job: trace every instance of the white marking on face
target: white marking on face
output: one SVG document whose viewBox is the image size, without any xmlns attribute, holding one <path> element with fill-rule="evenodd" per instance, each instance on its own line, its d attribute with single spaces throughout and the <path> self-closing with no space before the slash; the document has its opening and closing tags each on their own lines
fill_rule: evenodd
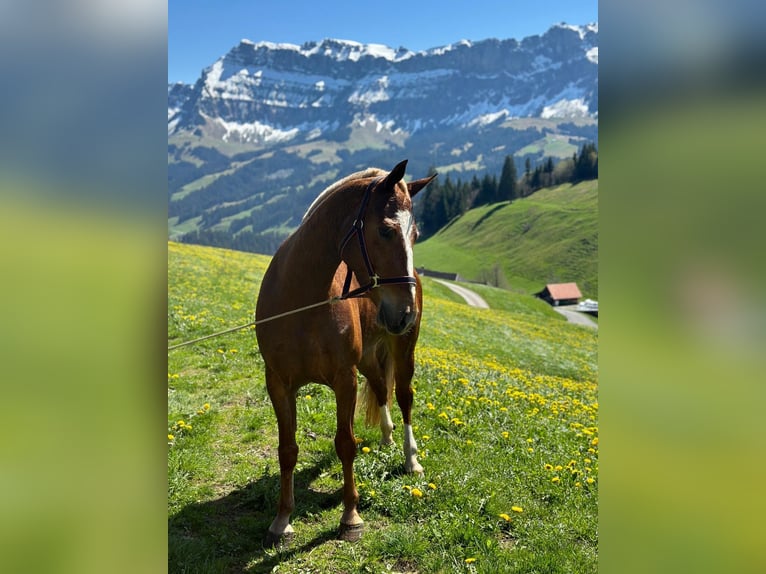
<svg viewBox="0 0 766 574">
<path fill-rule="evenodd" d="M 411 211 L 405 210 L 401 210 L 396 213 L 395 219 L 398 223 L 401 231 L 407 260 L 407 276 L 414 276 L 414 263 L 413 248 L 411 238 L 411 227 L 413 223 L 413 219 Z M 413 298 L 415 295 L 415 286 L 411 285 L 411 291 Z"/>
</svg>

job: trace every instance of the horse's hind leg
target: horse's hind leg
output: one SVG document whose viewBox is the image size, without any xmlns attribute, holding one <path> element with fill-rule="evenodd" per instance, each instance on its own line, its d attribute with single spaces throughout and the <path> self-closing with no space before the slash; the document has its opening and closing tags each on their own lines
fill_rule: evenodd
<svg viewBox="0 0 766 574">
<path fill-rule="evenodd" d="M 357 507 L 359 496 L 355 484 L 353 465 L 356 454 L 356 444 L 353 431 L 353 423 L 357 393 L 356 372 L 351 372 L 337 378 L 333 387 L 336 399 L 337 415 L 337 429 L 335 439 L 336 452 L 342 463 L 344 483 L 343 490 L 344 511 L 340 523 L 340 538 L 349 541 L 356 541 L 362 536 L 363 522 L 357 511 Z"/>
<path fill-rule="evenodd" d="M 389 405 L 393 391 L 394 381 L 393 364 L 388 354 L 384 354 L 376 358 L 374 363 L 366 365 L 363 373 L 367 379 L 367 385 L 365 389 L 366 415 L 366 422 L 369 427 L 379 423 L 381 433 L 380 445 L 390 445 L 394 443 L 392 435 L 394 427 L 390 412 Z"/>
<path fill-rule="evenodd" d="M 294 508 L 293 477 L 293 472 L 297 462 L 298 448 L 295 438 L 297 423 L 295 390 L 287 387 L 272 370 L 266 368 L 266 380 L 268 392 L 277 418 L 279 434 L 279 444 L 278 451 L 280 470 L 280 493 L 277 514 L 269 528 L 267 538 L 267 544 L 272 545 L 283 542 L 289 542 L 293 535 L 293 529 L 290 523 L 290 516 Z"/>
</svg>

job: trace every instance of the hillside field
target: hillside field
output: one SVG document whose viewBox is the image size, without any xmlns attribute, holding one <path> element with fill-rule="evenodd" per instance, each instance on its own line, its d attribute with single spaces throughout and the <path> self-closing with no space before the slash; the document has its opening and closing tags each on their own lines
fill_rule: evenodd
<svg viewBox="0 0 766 574">
<path fill-rule="evenodd" d="M 470 280 L 481 280 L 486 273 L 492 273 L 496 266 L 500 269 L 511 290 L 529 294 L 540 290 L 548 283 L 577 282 L 584 297 L 598 298 L 598 179 L 573 185 L 567 184 L 541 190 L 526 198 L 484 206 L 469 211 L 452 221 L 433 236 L 415 246 L 415 265 L 445 272 L 455 272 Z"/>
<path fill-rule="evenodd" d="M 566 323 L 545 304 L 527 295 L 492 289 L 489 311 L 470 308 L 443 286 L 424 277 L 424 306 L 421 336 L 416 355 L 414 429 L 425 474 L 421 477 L 403 473 L 401 413 L 393 406 L 396 447 L 380 447 L 380 429 L 366 427 L 358 416 L 355 429 L 359 444 L 355 467 L 365 534 L 355 545 L 335 540 L 341 511 L 341 465 L 334 451 L 335 407 L 331 390 L 311 383 L 299 392 L 297 438 L 300 451 L 295 478 L 295 538 L 288 548 L 266 549 L 261 542 L 275 513 L 279 480 L 276 420 L 265 389 L 262 362 L 252 328 L 168 352 L 168 567 L 170 572 L 495 572 L 596 573 L 598 550 L 598 406 L 597 331 Z M 268 257 L 220 249 L 168 243 L 168 346 L 250 321 Z"/>
</svg>

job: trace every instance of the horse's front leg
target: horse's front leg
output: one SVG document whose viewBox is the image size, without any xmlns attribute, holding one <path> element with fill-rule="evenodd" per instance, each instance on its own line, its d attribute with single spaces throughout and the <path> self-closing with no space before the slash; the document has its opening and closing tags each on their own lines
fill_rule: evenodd
<svg viewBox="0 0 766 574">
<path fill-rule="evenodd" d="M 405 471 L 408 473 L 423 474 L 424 471 L 417 459 L 417 446 L 412 427 L 411 415 L 413 399 L 413 393 L 411 385 L 412 377 L 414 373 L 414 358 L 410 357 L 397 365 L 395 389 L 397 401 L 403 417 L 404 437 L 403 447 L 405 462 Z"/>
<path fill-rule="evenodd" d="M 333 387 L 335 392 L 337 412 L 337 429 L 335 439 L 336 452 L 342 464 L 344 481 L 343 492 L 344 511 L 340 523 L 340 539 L 348 541 L 356 541 L 361 537 L 363 530 L 363 519 L 358 515 L 357 507 L 359 496 L 355 484 L 353 465 L 357 450 L 353 430 L 353 423 L 356 404 L 357 390 L 357 380 L 355 370 L 349 373 L 345 373 L 337 378 Z"/>
<path fill-rule="evenodd" d="M 293 473 L 297 462 L 298 448 L 295 438 L 297 424 L 296 411 L 296 398 L 294 390 L 288 387 L 267 367 L 266 374 L 267 387 L 278 422 L 279 438 L 278 452 L 280 469 L 280 493 L 277 514 L 269 528 L 266 540 L 267 545 L 271 546 L 283 543 L 287 543 L 293 538 L 294 530 L 290 523 L 290 517 L 294 507 L 294 496 Z"/>
</svg>

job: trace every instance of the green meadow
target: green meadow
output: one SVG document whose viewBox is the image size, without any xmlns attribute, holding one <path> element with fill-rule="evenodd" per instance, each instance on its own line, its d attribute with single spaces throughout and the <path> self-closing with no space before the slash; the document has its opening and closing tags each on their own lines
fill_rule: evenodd
<svg viewBox="0 0 766 574">
<path fill-rule="evenodd" d="M 415 247 L 415 264 L 434 270 L 457 273 L 469 280 L 482 280 L 501 271 L 505 284 L 500 286 L 527 294 L 540 290 L 548 283 L 577 282 L 584 297 L 598 298 L 598 179 L 572 185 L 568 184 L 542 189 L 525 198 L 488 205 L 470 210 Z"/>
<path fill-rule="evenodd" d="M 342 469 L 334 450 L 335 406 L 331 390 L 311 383 L 299 392 L 297 441 L 300 451 L 295 477 L 296 509 L 292 519 L 296 535 L 289 547 L 265 548 L 262 540 L 275 512 L 279 486 L 276 420 L 264 385 L 263 364 L 252 327 L 168 352 L 168 566 L 170 572 L 323 572 L 489 572 L 588 573 L 598 571 L 598 389 L 597 331 L 569 324 L 545 304 L 528 295 L 487 288 L 480 290 L 493 309 L 481 310 L 470 308 L 445 287 L 424 277 L 424 305 L 421 336 L 416 355 L 414 425 L 424 476 L 407 475 L 403 468 L 401 415 L 394 405 L 396 447 L 380 447 L 380 429 L 365 427 L 361 412 L 354 426 L 359 445 L 355 468 L 365 532 L 361 542 L 350 544 L 336 539 L 341 510 Z M 168 243 L 168 346 L 249 322 L 268 257 L 220 249 Z"/>
</svg>

